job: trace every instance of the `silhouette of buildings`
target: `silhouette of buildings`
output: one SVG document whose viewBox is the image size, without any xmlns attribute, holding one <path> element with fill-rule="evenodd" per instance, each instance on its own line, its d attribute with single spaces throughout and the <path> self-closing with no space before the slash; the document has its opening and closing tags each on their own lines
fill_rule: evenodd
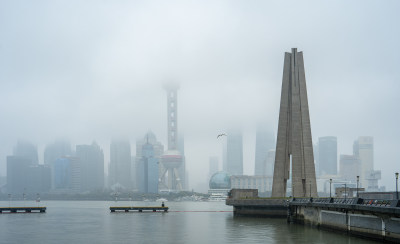
<svg viewBox="0 0 400 244">
<path fill-rule="evenodd" d="M 93 142 L 92 145 L 76 145 L 76 155 L 79 159 L 81 166 L 81 183 L 82 191 L 100 190 L 104 188 L 104 155 L 102 150 L 97 143 Z"/>
<path fill-rule="evenodd" d="M 7 191 L 12 194 L 13 193 L 36 193 L 49 192 L 51 185 L 51 172 L 48 166 L 38 164 L 38 155 L 36 146 L 28 142 L 18 141 L 17 145 L 14 148 L 12 156 L 7 156 Z"/>
</svg>

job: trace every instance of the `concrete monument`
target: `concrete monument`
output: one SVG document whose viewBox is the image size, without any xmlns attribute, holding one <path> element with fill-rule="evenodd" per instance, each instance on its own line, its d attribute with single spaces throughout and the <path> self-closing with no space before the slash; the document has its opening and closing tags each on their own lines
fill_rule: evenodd
<svg viewBox="0 0 400 244">
<path fill-rule="evenodd" d="M 290 167 L 292 167 L 292 197 L 317 197 L 317 192 L 312 140 L 308 104 L 305 75 L 303 56 L 303 52 L 297 52 L 297 48 L 293 48 L 291 53 L 285 53 L 281 98 L 277 140 L 273 182 L 272 193 L 272 197 L 286 197 L 287 182 L 290 177 Z"/>
</svg>

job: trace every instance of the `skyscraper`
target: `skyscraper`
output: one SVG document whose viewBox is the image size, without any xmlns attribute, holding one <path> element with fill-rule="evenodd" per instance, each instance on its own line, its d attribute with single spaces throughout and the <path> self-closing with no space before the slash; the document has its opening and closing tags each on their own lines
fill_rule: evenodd
<svg viewBox="0 0 400 244">
<path fill-rule="evenodd" d="M 56 140 L 54 143 L 46 145 L 46 147 L 44 151 L 44 164 L 49 166 L 51 169 L 51 175 L 52 175 L 51 179 L 51 183 L 52 189 L 55 189 L 55 183 L 54 181 L 55 179 L 54 164 L 57 159 L 60 158 L 68 156 L 72 156 L 72 152 L 70 142 L 66 140 Z"/>
<path fill-rule="evenodd" d="M 319 143 L 318 147 L 319 151 L 319 175 L 336 175 L 337 173 L 337 138 L 333 136 L 326 136 L 324 137 L 320 137 L 319 139 Z"/>
<path fill-rule="evenodd" d="M 54 163 L 53 169 L 54 175 L 54 191 L 59 192 L 81 192 L 82 188 L 81 187 L 81 165 L 79 159 L 76 157 L 69 156 L 65 156 L 57 159 Z"/>
<path fill-rule="evenodd" d="M 43 192 L 47 192 L 50 190 L 51 178 L 50 169 L 46 164 L 46 166 L 38 164 L 38 155 L 36 146 L 28 142 L 18 141 L 17 145 L 14 148 L 13 152 L 13 156 L 7 156 L 7 189 L 9 193 L 23 193 L 21 192 L 30 193 L 34 192 L 36 193 Z"/>
<path fill-rule="evenodd" d="M 236 130 L 232 130 L 228 132 L 227 137 L 227 172 L 232 175 L 243 175 L 243 149 L 242 134 L 240 131 Z"/>
<path fill-rule="evenodd" d="M 145 134 L 145 136 L 141 139 L 136 141 L 136 156 L 134 161 L 135 163 L 135 173 L 131 175 L 135 176 L 134 182 L 137 189 L 138 188 L 139 190 L 139 185 L 138 173 L 137 171 L 141 172 L 138 168 L 142 159 L 143 154 L 142 149 L 143 151 L 143 146 L 148 143 L 152 145 L 153 146 L 154 156 L 155 157 L 158 163 L 158 179 L 161 179 L 164 169 L 163 165 L 160 163 L 161 159 L 162 154 L 163 156 L 164 150 L 164 146 L 161 142 L 157 141 L 157 139 L 154 133 L 150 131 Z M 159 182 L 159 187 L 157 188 L 168 188 L 166 182 Z"/>
<path fill-rule="evenodd" d="M 267 157 L 269 150 L 273 149 L 274 151 L 275 147 L 275 143 L 274 138 L 272 133 L 265 129 L 261 127 L 258 127 L 256 133 L 256 141 L 255 162 L 255 168 L 254 175 L 265 175 L 266 171 L 266 167 Z"/>
<path fill-rule="evenodd" d="M 361 186 L 365 188 L 368 192 L 369 191 L 377 190 L 378 186 L 378 181 L 381 176 L 379 171 L 374 171 L 374 154 L 373 137 L 369 136 L 361 136 L 353 143 L 353 152 L 355 156 L 359 158 L 361 163 L 360 172 L 360 178 Z"/>
<path fill-rule="evenodd" d="M 279 119 L 273 183 L 272 193 L 272 197 L 285 197 L 286 194 L 287 184 L 290 174 L 290 161 L 292 165 L 292 196 L 299 197 L 317 196 L 317 191 L 311 131 L 306 84 L 304 67 L 303 52 L 297 52 L 297 48 L 293 48 L 291 53 L 285 53 Z"/>
<path fill-rule="evenodd" d="M 147 143 L 142 145 L 141 152 L 142 155 L 140 159 L 137 164 L 137 172 L 136 170 L 137 178 L 136 176 L 138 191 L 146 193 L 158 193 L 158 187 L 159 173 L 158 168 L 159 162 L 159 158 L 155 157 L 153 144 Z"/>
<path fill-rule="evenodd" d="M 7 189 L 8 193 L 21 193 L 25 191 L 28 186 L 28 182 L 27 175 L 29 175 L 29 168 L 32 164 L 30 159 L 17 156 L 7 156 Z"/>
<path fill-rule="evenodd" d="M 82 191 L 102 189 L 104 188 L 104 155 L 102 150 L 97 143 L 93 142 L 92 145 L 76 145 L 76 155 L 79 159 L 81 164 L 81 177 Z"/>
<path fill-rule="evenodd" d="M 263 169 L 263 174 L 261 175 L 266 176 L 273 177 L 274 169 L 275 155 L 275 151 L 276 150 L 272 149 L 268 151 L 266 160 L 265 161 Z"/>
<path fill-rule="evenodd" d="M 109 184 L 112 189 L 116 189 L 120 190 L 124 189 L 126 190 L 130 189 L 132 185 L 131 170 L 131 153 L 130 142 L 127 140 L 113 140 L 110 145 L 110 154 L 109 177 Z"/>
</svg>

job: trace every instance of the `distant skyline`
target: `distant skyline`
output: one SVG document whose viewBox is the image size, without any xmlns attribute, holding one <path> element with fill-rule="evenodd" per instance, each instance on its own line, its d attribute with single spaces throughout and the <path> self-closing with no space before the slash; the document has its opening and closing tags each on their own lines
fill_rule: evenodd
<svg viewBox="0 0 400 244">
<path fill-rule="evenodd" d="M 179 82 L 179 130 L 185 137 L 186 168 L 189 173 L 190 187 L 195 188 L 207 178 L 209 156 L 218 155 L 222 163 L 222 141 L 215 137 L 230 128 L 242 128 L 244 174 L 252 175 L 254 171 L 256 126 L 261 123 L 276 134 L 277 128 L 284 53 L 296 48 L 304 53 L 312 135 L 314 144 L 321 136 L 337 136 L 338 154 L 352 154 L 352 143 L 360 136 L 372 136 L 374 140 L 374 168 L 382 170 L 381 184 L 388 190 L 394 190 L 394 171 L 400 171 L 398 152 L 400 145 L 400 115 L 398 111 L 400 84 L 400 61 L 396 50 L 400 41 L 399 1 L 283 1 L 276 2 L 258 1 L 167 1 L 100 2 L 96 1 L 0 1 L 0 176 L 6 175 L 6 156 L 11 154 L 18 139 L 27 140 L 37 145 L 39 153 L 39 162 L 43 164 L 43 149 L 60 137 L 69 139 L 73 148 L 78 144 L 90 144 L 95 140 L 103 150 L 106 168 L 110 159 L 110 143 L 113 138 L 124 137 L 130 140 L 133 156 L 135 152 L 135 142 L 151 129 L 162 144 L 167 145 L 166 110 L 164 83 L 172 81 Z"/>
</svg>

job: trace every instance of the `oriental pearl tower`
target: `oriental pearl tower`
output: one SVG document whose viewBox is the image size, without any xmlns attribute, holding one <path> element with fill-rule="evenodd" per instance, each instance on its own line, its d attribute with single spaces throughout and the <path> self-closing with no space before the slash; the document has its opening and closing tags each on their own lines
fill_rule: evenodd
<svg viewBox="0 0 400 244">
<path fill-rule="evenodd" d="M 173 83 L 169 83 L 163 86 L 167 93 L 167 113 L 168 145 L 168 149 L 161 157 L 161 161 L 163 168 L 161 175 L 160 182 L 165 184 L 165 179 L 167 179 L 166 186 L 170 191 L 181 191 L 183 187 L 179 173 L 179 169 L 183 163 L 183 156 L 179 151 L 177 147 L 178 143 L 177 103 L 177 91 L 179 88 L 179 84 Z"/>
</svg>

